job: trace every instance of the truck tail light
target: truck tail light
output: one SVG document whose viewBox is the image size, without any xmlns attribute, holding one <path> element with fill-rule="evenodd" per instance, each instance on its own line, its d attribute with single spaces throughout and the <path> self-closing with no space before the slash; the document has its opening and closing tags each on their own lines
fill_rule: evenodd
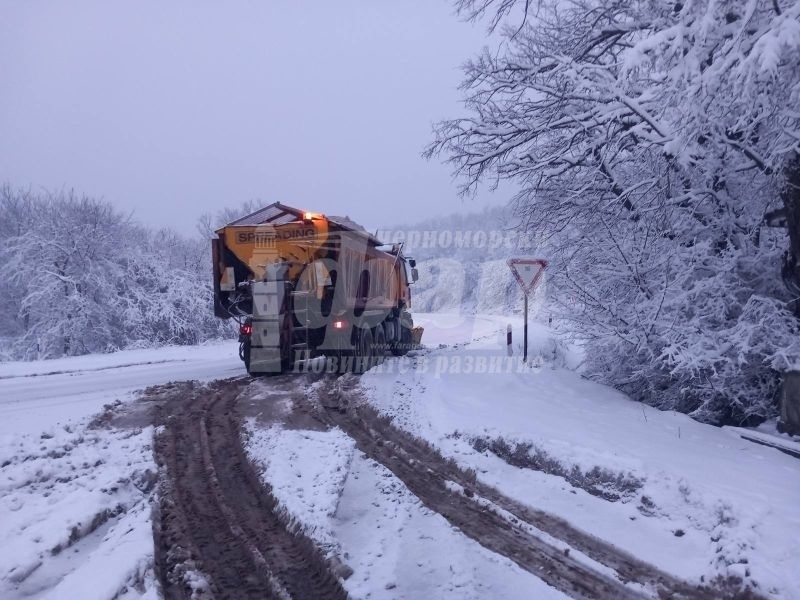
<svg viewBox="0 0 800 600">
<path fill-rule="evenodd" d="M 332 325 L 334 329 L 343 329 L 347 326 L 347 322 L 343 320 L 335 320 L 337 321 L 333 321 Z"/>
<path fill-rule="evenodd" d="M 251 335 L 252 331 L 252 326 L 250 323 L 246 323 L 240 326 L 240 334 L 245 335 Z"/>
</svg>

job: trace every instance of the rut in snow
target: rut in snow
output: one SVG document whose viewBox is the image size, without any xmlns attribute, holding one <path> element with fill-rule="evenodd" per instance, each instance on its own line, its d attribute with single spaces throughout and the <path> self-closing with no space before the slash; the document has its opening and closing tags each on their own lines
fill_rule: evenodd
<svg viewBox="0 0 800 600">
<path fill-rule="evenodd" d="M 156 439 L 156 455 L 162 471 L 159 506 L 154 524 L 157 572 L 167 599 L 202 597 L 241 599 L 254 598 L 346 598 L 346 594 L 321 553 L 308 538 L 292 525 L 245 455 L 240 436 L 240 422 L 235 410 L 236 397 L 248 380 L 240 379 L 199 387 L 190 383 L 174 386 L 162 394 L 162 402 L 156 410 L 156 423 L 163 427 Z"/>
<path fill-rule="evenodd" d="M 337 426 L 355 440 L 360 451 L 391 470 L 428 508 L 440 514 L 459 530 L 485 547 L 508 558 L 554 587 L 575 598 L 638 598 L 652 595 L 671 598 L 715 598 L 755 597 L 750 589 L 743 593 L 735 583 L 721 582 L 713 587 L 693 585 L 674 577 L 602 540 L 575 528 L 564 520 L 511 499 L 492 487 L 478 481 L 474 473 L 458 467 L 454 461 L 445 458 L 428 443 L 392 425 L 390 420 L 381 416 L 360 397 L 356 378 L 325 379 L 317 389 L 318 404 L 305 399 L 305 409 L 330 426 Z M 565 546 L 584 554 L 589 560 L 575 558 Z M 640 585 L 633 588 L 624 584 L 629 582 Z"/>
</svg>

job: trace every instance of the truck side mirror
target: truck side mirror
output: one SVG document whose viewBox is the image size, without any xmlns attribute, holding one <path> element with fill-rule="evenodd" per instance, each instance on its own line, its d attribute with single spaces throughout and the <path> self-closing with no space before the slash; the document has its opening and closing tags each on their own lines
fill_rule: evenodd
<svg viewBox="0 0 800 600">
<path fill-rule="evenodd" d="M 411 270 L 411 274 L 412 282 L 417 282 L 418 280 L 419 274 L 418 276 L 418 271 L 416 268 L 412 268 Z"/>
<path fill-rule="evenodd" d="M 415 268 L 416 266 L 416 260 L 412 258 L 408 258 L 408 263 L 411 268 Z"/>
</svg>

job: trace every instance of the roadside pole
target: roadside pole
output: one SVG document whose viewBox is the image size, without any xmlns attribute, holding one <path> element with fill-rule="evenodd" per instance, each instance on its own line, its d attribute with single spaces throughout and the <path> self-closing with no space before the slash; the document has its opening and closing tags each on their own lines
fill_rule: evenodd
<svg viewBox="0 0 800 600">
<path fill-rule="evenodd" d="M 523 353 L 523 362 L 527 362 L 528 346 L 528 295 L 529 294 L 525 293 L 524 298 L 524 332 L 523 336 L 524 338 Z"/>
</svg>

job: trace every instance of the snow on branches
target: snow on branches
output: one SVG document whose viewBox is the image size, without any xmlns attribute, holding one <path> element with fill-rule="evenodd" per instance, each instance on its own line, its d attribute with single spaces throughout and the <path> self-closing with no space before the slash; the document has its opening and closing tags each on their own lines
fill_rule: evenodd
<svg viewBox="0 0 800 600">
<path fill-rule="evenodd" d="M 69 193 L 37 195 L 3 186 L 0 191 L 0 338 L 3 342 L 0 358 L 37 359 L 115 350 L 131 346 L 197 343 L 207 338 L 223 336 L 228 331 L 213 316 L 207 246 L 201 241 L 184 239 L 169 231 L 152 232 L 130 222 L 107 203 Z"/>
<path fill-rule="evenodd" d="M 688 0 L 684 1 L 556 0 L 458 0 L 457 9 L 472 19 L 487 16 L 504 37 L 496 51 L 487 49 L 465 65 L 464 89 L 468 116 L 439 123 L 427 156 L 444 154 L 460 176 L 465 194 L 487 179 L 511 179 L 520 186 L 514 203 L 529 228 L 548 235 L 552 258 L 550 290 L 558 286 L 566 315 L 589 342 L 592 372 L 650 403 L 691 413 L 705 421 L 754 421 L 772 414 L 779 370 L 798 363 L 797 324 L 785 307 L 790 298 L 780 282 L 780 259 L 785 240 L 782 233 L 762 227 L 765 212 L 778 206 L 784 171 L 800 152 L 800 4 L 783 0 Z"/>
</svg>

